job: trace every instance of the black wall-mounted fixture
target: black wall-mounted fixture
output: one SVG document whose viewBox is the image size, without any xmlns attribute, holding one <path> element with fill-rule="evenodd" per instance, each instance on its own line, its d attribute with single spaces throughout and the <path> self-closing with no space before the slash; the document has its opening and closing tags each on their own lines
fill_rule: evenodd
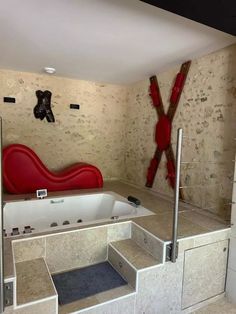
<svg viewBox="0 0 236 314">
<path fill-rule="evenodd" d="M 78 104 L 70 104 L 70 109 L 80 109 L 80 105 Z"/>
<path fill-rule="evenodd" d="M 236 0 L 205 0 L 207 1 L 199 0 L 139 0 L 171 12 L 206 25 L 211 27 L 236 36 Z"/>
<path fill-rule="evenodd" d="M 4 97 L 3 99 L 4 103 L 15 103 L 16 101 L 17 100 L 13 97 Z"/>
</svg>

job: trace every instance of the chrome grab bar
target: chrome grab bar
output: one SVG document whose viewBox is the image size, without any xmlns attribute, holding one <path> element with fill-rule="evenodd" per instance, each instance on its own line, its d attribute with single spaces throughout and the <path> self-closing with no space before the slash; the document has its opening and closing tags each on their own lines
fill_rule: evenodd
<svg viewBox="0 0 236 314">
<path fill-rule="evenodd" d="M 179 199 L 180 179 L 181 157 L 182 148 L 183 132 L 182 128 L 179 128 L 177 132 L 177 137 L 176 158 L 176 171 L 175 182 L 174 203 L 173 219 L 172 234 L 171 257 L 171 262 L 175 263 L 177 258 L 178 253 L 177 247 L 178 227 L 178 221 L 179 203 Z"/>
<path fill-rule="evenodd" d="M 5 302 L 4 273 L 4 243 L 3 224 L 3 197 L 2 192 L 3 194 L 2 187 L 2 183 L 3 185 L 2 178 L 2 119 L 0 116 L 0 313 L 4 313 Z"/>
</svg>

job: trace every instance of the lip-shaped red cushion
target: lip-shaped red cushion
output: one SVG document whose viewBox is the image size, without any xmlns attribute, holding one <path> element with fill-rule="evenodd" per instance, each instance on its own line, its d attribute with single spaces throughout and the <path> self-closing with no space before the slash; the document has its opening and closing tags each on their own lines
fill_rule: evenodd
<svg viewBox="0 0 236 314">
<path fill-rule="evenodd" d="M 52 172 L 46 168 L 46 167 L 35 153 L 27 146 L 20 144 L 12 144 L 3 149 L 3 184 L 8 193 L 15 194 L 33 193 L 40 189 L 46 189 L 49 191 L 57 191 L 78 189 L 101 188 L 103 185 L 103 178 L 99 169 L 92 165 L 84 163 L 78 163 L 59 172 Z"/>
</svg>

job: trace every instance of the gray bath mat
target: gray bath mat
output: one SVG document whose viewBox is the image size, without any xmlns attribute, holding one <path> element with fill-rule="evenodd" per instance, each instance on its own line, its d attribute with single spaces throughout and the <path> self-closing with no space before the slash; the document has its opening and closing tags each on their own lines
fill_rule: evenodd
<svg viewBox="0 0 236 314">
<path fill-rule="evenodd" d="M 114 269 L 108 262 L 103 262 L 95 265 L 58 274 L 52 276 L 56 289 L 58 293 L 59 305 L 67 304 L 77 300 L 85 298 L 101 292 L 109 290 L 127 284 L 127 283 Z"/>
</svg>

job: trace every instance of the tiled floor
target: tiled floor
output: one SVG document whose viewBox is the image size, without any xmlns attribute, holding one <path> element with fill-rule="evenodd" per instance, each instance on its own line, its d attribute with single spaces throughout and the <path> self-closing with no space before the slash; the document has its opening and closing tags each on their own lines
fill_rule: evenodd
<svg viewBox="0 0 236 314">
<path fill-rule="evenodd" d="M 225 298 L 223 298 L 214 303 L 211 304 L 196 311 L 192 312 L 192 314 L 236 314 L 236 304 L 232 304 Z"/>
</svg>

